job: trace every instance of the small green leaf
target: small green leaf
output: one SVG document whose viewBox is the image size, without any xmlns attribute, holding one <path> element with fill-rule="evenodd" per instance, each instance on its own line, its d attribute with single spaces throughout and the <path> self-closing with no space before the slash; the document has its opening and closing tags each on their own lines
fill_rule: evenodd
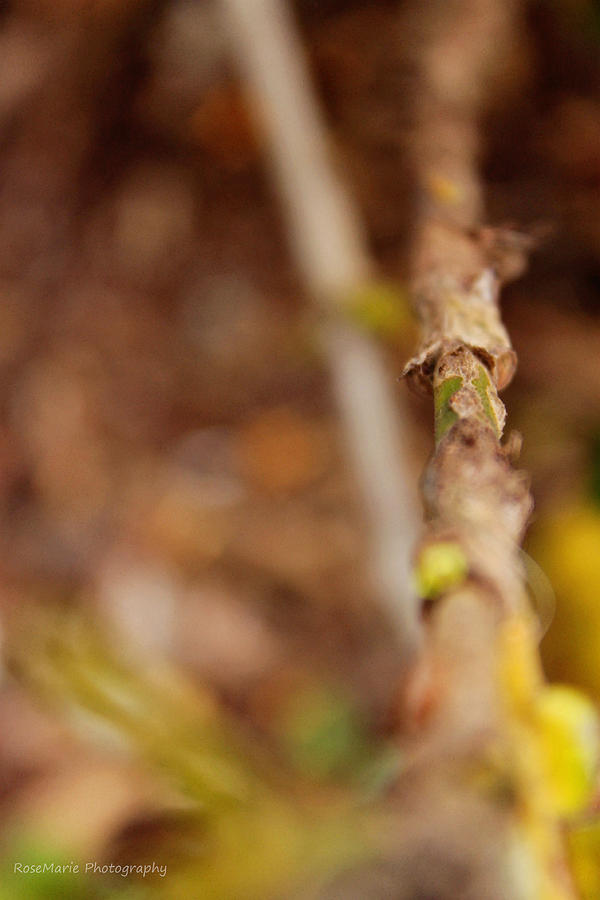
<svg viewBox="0 0 600 900">
<path fill-rule="evenodd" d="M 465 580 L 468 570 L 468 561 L 460 545 L 455 542 L 445 541 L 426 545 L 419 555 L 415 573 L 417 590 L 422 598 L 433 599 Z"/>
<path fill-rule="evenodd" d="M 358 326 L 367 331 L 388 340 L 393 340 L 406 334 L 412 330 L 413 324 L 409 301 L 405 291 L 395 285 L 391 284 L 373 282 L 362 286 L 355 291 L 348 302 L 347 311 L 349 316 Z"/>
<path fill-rule="evenodd" d="M 479 375 L 471 382 L 475 388 L 479 397 L 484 413 L 486 417 L 492 425 L 497 436 L 501 436 L 502 430 L 495 413 L 489 396 L 488 389 L 492 386 L 489 374 L 487 370 L 483 365 L 479 365 Z"/>
<path fill-rule="evenodd" d="M 464 380 L 459 376 L 453 376 L 444 380 L 440 385 L 435 388 L 434 395 L 434 425 L 436 446 L 438 444 L 458 419 L 458 414 L 450 407 L 450 400 L 462 386 Z"/>
</svg>

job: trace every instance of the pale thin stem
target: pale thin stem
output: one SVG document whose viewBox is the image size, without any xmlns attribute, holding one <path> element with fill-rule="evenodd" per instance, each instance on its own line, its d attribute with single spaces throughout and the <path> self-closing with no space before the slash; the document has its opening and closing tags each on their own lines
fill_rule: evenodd
<svg viewBox="0 0 600 900">
<path fill-rule="evenodd" d="M 312 87 L 306 63 L 288 6 L 278 0 L 222 0 L 234 39 L 234 48 L 266 134 L 271 162 L 285 210 L 292 251 L 309 295 L 328 315 L 322 334 L 353 468 L 368 516 L 374 573 L 382 602 L 397 627 L 406 656 L 417 635 L 417 608 L 410 578 L 411 546 L 418 528 L 414 494 L 405 475 L 409 469 L 404 448 L 407 440 L 390 381 L 374 340 L 357 330 L 335 310 L 373 275 L 359 216 L 330 159 L 326 130 Z"/>
</svg>

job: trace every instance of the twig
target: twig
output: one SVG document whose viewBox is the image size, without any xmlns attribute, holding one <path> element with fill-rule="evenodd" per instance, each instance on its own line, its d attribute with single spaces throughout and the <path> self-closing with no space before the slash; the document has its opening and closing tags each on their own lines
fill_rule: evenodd
<svg viewBox="0 0 600 900">
<path fill-rule="evenodd" d="M 311 88 L 309 76 L 287 4 L 276 0 L 222 0 L 234 38 L 234 50 L 244 71 L 267 137 L 270 157 L 286 212 L 292 250 L 309 294 L 325 313 L 322 335 L 355 475 L 368 513 L 374 574 L 387 612 L 397 626 L 405 660 L 417 638 L 416 605 L 410 577 L 410 554 L 417 526 L 414 497 L 405 474 L 409 469 L 404 450 L 403 422 L 375 341 L 352 327 L 342 314 L 344 302 L 373 276 L 358 215 L 330 160 L 325 128 Z"/>
<path fill-rule="evenodd" d="M 428 863 L 450 873 L 457 864 L 462 870 L 460 896 L 478 898 L 528 897 L 566 899 L 575 896 L 562 847 L 559 819 L 539 793 L 536 780 L 518 758 L 529 749 L 519 742 L 529 730 L 514 725 L 533 711 L 542 682 L 518 549 L 532 506 L 526 478 L 512 468 L 509 452 L 500 444 L 506 412 L 497 392 L 511 380 L 517 360 L 500 317 L 498 298 L 502 281 L 524 268 L 519 243 L 506 241 L 507 231 L 481 229 L 482 195 L 477 165 L 479 118 L 498 63 L 498 49 L 509 43 L 519 3 L 490 0 L 436 0 L 427 4 L 414 3 L 409 10 L 419 56 L 414 158 L 422 200 L 413 255 L 415 305 L 422 321 L 422 345 L 404 371 L 412 381 L 434 392 L 436 450 L 425 477 L 424 492 L 429 524 L 416 561 L 424 594 L 433 607 L 426 620 L 424 652 L 415 673 L 413 711 L 416 717 L 415 758 L 401 789 L 408 826 L 406 866 L 416 880 Z M 515 627 L 522 634 L 526 668 L 536 673 L 524 691 L 527 701 L 515 712 L 501 676 L 508 659 L 505 636 Z M 497 786 L 502 783 L 517 798 L 515 804 L 503 804 L 496 792 L 475 791 L 470 779 L 475 768 Z M 459 893 L 455 876 L 435 883 L 432 896 L 449 899 Z M 525 887 L 513 859 L 516 845 L 530 869 Z M 460 826 L 460 836 L 449 837 L 448 805 Z"/>
</svg>

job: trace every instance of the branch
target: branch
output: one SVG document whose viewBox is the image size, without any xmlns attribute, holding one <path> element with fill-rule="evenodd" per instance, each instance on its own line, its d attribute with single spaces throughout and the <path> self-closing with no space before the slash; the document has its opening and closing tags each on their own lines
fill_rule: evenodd
<svg viewBox="0 0 600 900">
<path fill-rule="evenodd" d="M 501 48 L 510 45 L 518 0 L 495 3 L 491 0 L 435 0 L 428 4 L 408 5 L 419 88 L 414 95 L 415 117 L 413 156 L 416 179 L 421 193 L 421 213 L 413 249 L 413 291 L 422 326 L 422 346 L 405 370 L 412 380 L 428 383 L 441 352 L 462 345 L 470 348 L 486 363 L 499 390 L 508 384 L 516 369 L 516 357 L 500 318 L 497 302 L 503 274 L 521 274 L 525 262 L 519 259 L 519 237 L 506 230 L 480 229 L 484 199 L 477 167 L 480 147 L 479 118 L 498 79 Z"/>
<path fill-rule="evenodd" d="M 354 329 L 344 315 L 344 306 L 356 291 L 374 276 L 358 214 L 330 161 L 326 132 L 310 83 L 306 65 L 287 4 L 278 0 L 221 0 L 230 25 L 235 53 L 246 78 L 267 138 L 271 164 L 285 209 L 292 251 L 310 297 L 325 313 L 322 336 L 354 471 L 369 518 L 373 567 L 382 603 L 397 629 L 405 660 L 409 656 L 417 635 L 416 604 L 410 578 L 410 554 L 417 523 L 413 491 L 405 478 L 409 468 L 403 449 L 406 437 L 380 354 L 372 338 Z"/>
<path fill-rule="evenodd" d="M 500 317 L 498 302 L 501 284 L 522 271 L 528 242 L 508 230 L 481 228 L 482 194 L 478 170 L 479 118 L 498 71 L 500 49 L 510 44 L 519 3 L 490 0 L 434 0 L 429 4 L 414 3 L 409 10 L 418 75 L 413 152 L 422 205 L 413 250 L 413 295 L 422 326 L 422 345 L 404 371 L 411 381 L 433 393 L 436 449 L 423 481 L 428 528 L 417 554 L 417 573 L 426 609 L 424 650 L 416 670 L 408 700 L 414 731 L 413 759 L 399 788 L 406 833 L 402 851 L 408 898 L 425 886 L 435 898 L 536 898 L 566 900 L 575 896 L 562 841 L 563 816 L 553 803 L 549 771 L 539 728 L 540 710 L 549 691 L 541 676 L 535 629 L 528 602 L 519 547 L 532 506 L 526 477 L 512 468 L 509 449 L 501 444 L 506 412 L 498 393 L 513 377 L 517 360 Z"/>
</svg>

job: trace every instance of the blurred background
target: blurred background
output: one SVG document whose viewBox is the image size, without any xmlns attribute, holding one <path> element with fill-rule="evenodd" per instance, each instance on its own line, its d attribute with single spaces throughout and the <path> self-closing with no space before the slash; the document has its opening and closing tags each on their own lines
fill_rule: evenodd
<svg viewBox="0 0 600 900">
<path fill-rule="evenodd" d="M 3 0 L 0 9 L 0 500 L 2 667 L 0 690 L 0 812 L 2 819 L 0 898 L 260 898 L 291 896 L 303 863 L 310 874 L 361 855 L 355 835 L 339 834 L 368 827 L 344 812 L 348 797 L 378 797 L 403 762 L 395 738 L 400 727 L 397 695 L 402 666 L 390 621 L 374 597 L 367 562 L 367 531 L 312 310 L 290 255 L 279 203 L 265 166 L 265 141 L 250 115 L 219 8 L 191 0 Z M 504 292 L 504 316 L 519 356 L 519 373 L 505 395 L 510 425 L 525 436 L 520 465 L 531 473 L 536 508 L 527 543 L 533 592 L 546 620 L 557 607 L 541 648 L 549 678 L 581 686 L 600 704 L 600 10 L 597 0 L 531 1 L 506 56 L 506 73 L 483 122 L 482 172 L 490 222 L 546 232 L 526 275 Z M 406 289 L 413 206 L 406 96 L 412 83 L 402 23 L 405 3 L 389 0 L 299 0 L 293 5 L 339 165 L 363 216 L 371 253 L 388 288 L 371 292 L 355 310 L 354 325 L 378 341 L 404 422 L 406 480 L 415 485 L 432 449 L 431 405 L 396 382 L 417 338 Z M 168 866 L 168 874 L 14 875 L 13 865 L 49 862 Z M 320 810 L 343 810 L 334 823 L 325 815 L 317 835 L 278 801 L 281 784 Z M 262 769 L 277 774 L 268 790 L 253 781 Z M 243 815 L 222 812 L 247 794 Z"/>
</svg>

